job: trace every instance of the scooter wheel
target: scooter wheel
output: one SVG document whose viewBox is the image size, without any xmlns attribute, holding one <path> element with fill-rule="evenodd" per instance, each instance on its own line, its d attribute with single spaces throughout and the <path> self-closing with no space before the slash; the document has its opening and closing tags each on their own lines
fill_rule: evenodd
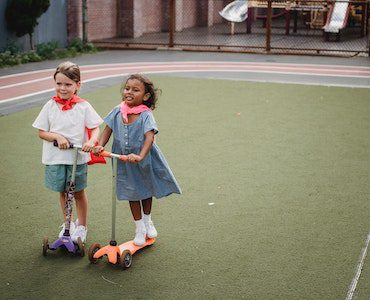
<svg viewBox="0 0 370 300">
<path fill-rule="evenodd" d="M 85 254 L 85 252 L 84 245 L 80 237 L 77 239 L 78 251 L 78 252 L 82 258 Z"/>
<path fill-rule="evenodd" d="M 122 268 L 124 269 L 128 269 L 132 264 L 132 256 L 129 250 L 124 250 L 119 258 L 119 262 Z"/>
<path fill-rule="evenodd" d="M 46 237 L 44 237 L 43 242 L 43 249 L 42 253 L 44 257 L 45 256 L 47 255 L 47 250 L 49 249 L 48 238 Z"/>
<path fill-rule="evenodd" d="M 96 264 L 98 262 L 98 258 L 94 258 L 94 254 L 101 248 L 100 244 L 95 243 L 91 245 L 88 252 L 88 257 L 90 262 Z"/>
</svg>

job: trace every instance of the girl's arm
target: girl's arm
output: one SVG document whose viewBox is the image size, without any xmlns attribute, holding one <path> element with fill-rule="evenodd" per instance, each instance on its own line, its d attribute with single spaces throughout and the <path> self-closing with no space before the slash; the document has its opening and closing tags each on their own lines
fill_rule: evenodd
<svg viewBox="0 0 370 300">
<path fill-rule="evenodd" d="M 128 157 L 128 161 L 134 163 L 140 162 L 141 161 L 146 157 L 150 150 L 152 146 L 154 139 L 154 135 L 155 135 L 153 130 L 146 132 L 145 134 L 145 138 L 143 146 L 139 154 L 140 155 L 133 154 L 129 154 Z"/>
<path fill-rule="evenodd" d="M 88 152 L 92 151 L 95 145 L 98 141 L 98 137 L 100 132 L 99 127 L 96 127 L 88 130 L 90 130 L 90 139 L 85 143 L 84 144 L 82 148 L 83 151 Z"/>
<path fill-rule="evenodd" d="M 60 149 L 68 149 L 70 145 L 69 146 L 69 141 L 63 136 L 59 134 L 51 132 L 49 132 L 39 129 L 39 136 L 40 138 L 50 142 L 52 142 L 55 140 L 56 140 Z"/>
<path fill-rule="evenodd" d="M 95 153 L 99 153 L 104 150 L 104 146 L 106 145 L 109 140 L 112 133 L 112 129 L 108 126 L 106 126 L 103 131 L 100 137 L 98 146 L 95 146 L 94 151 Z"/>
</svg>

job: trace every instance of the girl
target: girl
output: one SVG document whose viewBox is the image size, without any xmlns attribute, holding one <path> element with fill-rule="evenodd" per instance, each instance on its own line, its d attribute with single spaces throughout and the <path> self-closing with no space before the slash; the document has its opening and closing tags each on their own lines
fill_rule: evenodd
<svg viewBox="0 0 370 300">
<path fill-rule="evenodd" d="M 144 244 L 146 237 L 153 238 L 157 236 L 157 231 L 151 219 L 152 197 L 160 198 L 173 193 L 181 194 L 180 188 L 162 153 L 154 141 L 154 137 L 158 132 L 157 126 L 151 111 L 155 108 L 157 97 L 157 91 L 149 79 L 141 75 L 130 75 L 121 91 L 123 98 L 122 103 L 114 108 L 104 120 L 107 125 L 102 133 L 99 146 L 95 147 L 95 151 L 102 152 L 112 133 L 113 137 L 112 153 L 128 155 L 128 162 L 118 161 L 117 172 L 117 199 L 122 200 L 129 200 L 130 207 L 136 226 L 134 243 L 140 246 Z"/>
<path fill-rule="evenodd" d="M 90 104 L 86 101 L 78 97 L 77 93 L 81 86 L 80 75 L 80 70 L 78 66 L 71 62 L 64 62 L 59 65 L 54 74 L 54 78 L 56 95 L 45 104 L 32 126 L 39 130 L 39 136 L 43 141 L 42 163 L 46 165 L 45 170 L 45 183 L 46 187 L 59 193 L 60 204 L 65 217 L 66 198 L 65 193 L 72 172 L 73 156 L 73 151 L 69 149 L 70 143 L 82 145 L 82 150 L 88 152 L 92 150 L 96 142 L 99 135 L 99 126 L 103 121 Z M 75 222 L 71 222 L 70 232 L 72 240 L 76 242 L 79 236 L 84 243 L 85 242 L 87 233 L 87 219 L 88 199 L 85 190 L 87 183 L 87 163 L 90 158 L 89 153 L 79 153 L 77 162 L 75 194 L 77 215 L 79 219 Z M 65 223 L 59 234 L 60 238 L 64 234 Z M 89 139 L 86 128 L 91 130 Z M 53 141 L 57 141 L 58 147 L 53 146 Z"/>
</svg>

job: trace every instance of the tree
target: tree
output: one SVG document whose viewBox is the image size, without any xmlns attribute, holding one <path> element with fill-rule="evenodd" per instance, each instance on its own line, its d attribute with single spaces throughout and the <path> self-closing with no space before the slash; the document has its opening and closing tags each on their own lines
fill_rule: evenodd
<svg viewBox="0 0 370 300">
<path fill-rule="evenodd" d="M 33 40 L 33 33 L 35 28 L 38 24 L 37 19 L 45 12 L 46 12 L 50 5 L 50 0 L 10 0 L 7 5 L 5 14 L 8 30 L 15 32 L 16 36 L 19 37 L 23 36 L 28 33 L 30 41 L 30 46 L 32 50 L 34 49 Z"/>
</svg>

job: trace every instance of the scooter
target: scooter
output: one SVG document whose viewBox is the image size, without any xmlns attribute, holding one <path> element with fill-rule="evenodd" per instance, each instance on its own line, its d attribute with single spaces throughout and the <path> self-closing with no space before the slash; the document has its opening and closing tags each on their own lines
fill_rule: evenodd
<svg viewBox="0 0 370 300">
<path fill-rule="evenodd" d="M 43 242 L 43 248 L 42 252 L 45 257 L 48 250 L 56 250 L 59 248 L 66 248 L 70 253 L 79 254 L 82 258 L 85 254 L 84 244 L 81 239 L 82 238 L 78 238 L 77 243 L 73 242 L 70 233 L 70 229 L 72 210 L 73 201 L 75 200 L 75 180 L 77 164 L 78 152 L 82 147 L 74 146 L 71 143 L 70 148 L 73 148 L 74 154 L 74 159 L 72 169 L 71 179 L 69 183 L 68 182 L 68 187 L 65 193 L 66 205 L 65 213 L 66 213 L 65 225 L 65 229 L 62 237 L 59 238 L 49 245 L 48 241 L 48 237 L 44 237 Z M 54 146 L 58 146 L 55 140 L 54 142 Z"/>
<path fill-rule="evenodd" d="M 96 264 L 103 256 L 107 256 L 110 263 L 115 264 L 119 263 L 120 266 L 124 269 L 128 269 L 132 264 L 133 259 L 132 256 L 139 250 L 143 248 L 151 245 L 155 242 L 155 238 L 147 238 L 145 243 L 141 246 L 134 245 L 133 239 L 120 245 L 117 244 L 115 237 L 116 211 L 116 187 L 117 165 L 117 160 L 127 161 L 127 156 L 115 154 L 107 151 L 104 151 L 98 154 L 105 157 L 112 158 L 112 225 L 111 240 L 107 246 L 101 247 L 101 245 L 97 243 L 93 243 L 90 247 L 88 253 L 88 257 L 91 263 Z"/>
</svg>

